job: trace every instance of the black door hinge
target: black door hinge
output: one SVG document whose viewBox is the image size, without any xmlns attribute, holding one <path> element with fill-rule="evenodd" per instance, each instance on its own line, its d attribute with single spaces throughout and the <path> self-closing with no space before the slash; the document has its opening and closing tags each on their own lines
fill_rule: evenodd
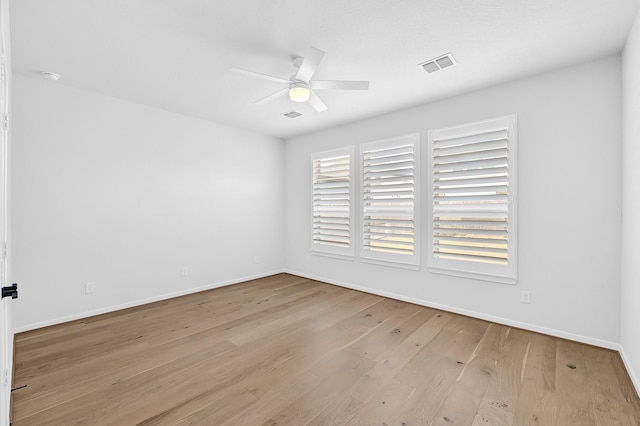
<svg viewBox="0 0 640 426">
<path fill-rule="evenodd" d="M 13 283 L 11 286 L 3 287 L 2 288 L 2 298 L 7 297 L 11 297 L 12 299 L 16 299 L 18 298 L 18 294 L 17 283 Z"/>
</svg>

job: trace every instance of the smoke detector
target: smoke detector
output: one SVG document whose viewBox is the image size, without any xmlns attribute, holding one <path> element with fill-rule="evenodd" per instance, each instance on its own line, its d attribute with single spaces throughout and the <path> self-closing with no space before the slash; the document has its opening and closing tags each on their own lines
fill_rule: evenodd
<svg viewBox="0 0 640 426">
<path fill-rule="evenodd" d="M 52 81 L 57 81 L 62 77 L 58 74 L 53 72 L 48 72 L 44 71 L 40 74 L 45 78 Z"/>
</svg>

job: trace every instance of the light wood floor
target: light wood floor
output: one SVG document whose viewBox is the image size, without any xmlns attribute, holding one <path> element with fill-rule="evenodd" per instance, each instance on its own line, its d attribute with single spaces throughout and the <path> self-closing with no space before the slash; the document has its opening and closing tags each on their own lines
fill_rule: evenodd
<svg viewBox="0 0 640 426">
<path fill-rule="evenodd" d="M 284 274 L 16 335 L 14 388 L 13 397 L 12 425 L 113 425 L 328 424 L 380 425 L 640 425 L 640 403 L 617 353 L 572 342 L 342 288 Z"/>
</svg>

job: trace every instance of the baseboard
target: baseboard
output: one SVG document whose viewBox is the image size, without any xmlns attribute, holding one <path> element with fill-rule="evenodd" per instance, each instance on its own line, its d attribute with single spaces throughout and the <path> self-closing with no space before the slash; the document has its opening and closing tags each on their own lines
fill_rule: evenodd
<svg viewBox="0 0 640 426">
<path fill-rule="evenodd" d="M 83 312 L 53 319 L 37 323 L 30 324 L 14 328 L 14 333 L 19 333 L 63 323 L 102 314 L 164 300 L 195 293 L 235 284 L 278 274 L 284 272 L 280 270 L 267 272 L 206 285 L 193 288 L 137 300 L 120 304 Z"/>
<path fill-rule="evenodd" d="M 633 367 L 622 345 L 619 345 L 618 353 L 619 352 L 625 367 L 630 378 L 635 388 L 637 396 L 640 396 L 640 380 Z"/>
<path fill-rule="evenodd" d="M 621 346 L 617 343 L 608 341 L 571 333 L 564 331 L 518 321 L 459 308 L 452 306 L 436 303 L 426 300 L 409 297 L 399 294 L 386 292 L 371 288 L 335 280 L 315 275 L 292 270 L 284 270 L 283 272 L 298 276 L 324 282 L 351 289 L 361 291 L 411 303 L 432 308 L 480 319 L 495 323 L 518 328 L 591 345 L 619 351 Z"/>
</svg>

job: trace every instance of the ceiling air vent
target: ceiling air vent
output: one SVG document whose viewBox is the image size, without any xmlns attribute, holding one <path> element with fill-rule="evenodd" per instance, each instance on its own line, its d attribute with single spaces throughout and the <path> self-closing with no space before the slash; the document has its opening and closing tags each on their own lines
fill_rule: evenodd
<svg viewBox="0 0 640 426">
<path fill-rule="evenodd" d="M 298 112 L 292 110 L 292 111 L 287 112 L 283 114 L 282 115 L 286 117 L 294 119 L 295 118 L 302 116 L 302 114 Z"/>
<path fill-rule="evenodd" d="M 456 64 L 456 60 L 450 52 L 446 54 L 419 64 L 425 72 L 432 73 L 451 66 Z"/>
</svg>

